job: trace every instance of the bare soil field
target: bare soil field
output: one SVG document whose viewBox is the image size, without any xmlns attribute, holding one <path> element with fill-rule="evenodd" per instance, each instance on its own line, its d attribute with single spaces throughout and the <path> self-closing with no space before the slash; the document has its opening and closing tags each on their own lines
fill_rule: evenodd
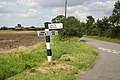
<svg viewBox="0 0 120 80">
<path fill-rule="evenodd" d="M 8 31 L 0 31 L 0 53 L 2 53 L 9 50 L 21 47 L 22 46 L 27 47 L 41 42 L 45 41 L 44 37 L 39 37 L 37 36 L 37 32 L 35 31 L 10 31 L 6 30 Z"/>
</svg>

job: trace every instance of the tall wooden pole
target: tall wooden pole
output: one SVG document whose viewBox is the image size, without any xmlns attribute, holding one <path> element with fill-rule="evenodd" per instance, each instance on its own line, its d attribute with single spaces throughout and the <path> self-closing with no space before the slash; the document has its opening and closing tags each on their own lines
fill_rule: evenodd
<svg viewBox="0 0 120 80">
<path fill-rule="evenodd" d="M 65 19 L 67 16 L 67 0 L 65 0 Z"/>
</svg>

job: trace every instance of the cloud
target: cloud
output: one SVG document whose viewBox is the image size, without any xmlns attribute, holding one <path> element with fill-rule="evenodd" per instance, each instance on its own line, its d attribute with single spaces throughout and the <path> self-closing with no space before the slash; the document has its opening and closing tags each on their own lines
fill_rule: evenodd
<svg viewBox="0 0 120 80">
<path fill-rule="evenodd" d="M 16 3 L 23 8 L 33 8 L 41 6 L 39 5 L 40 1 L 41 0 L 17 0 Z"/>
<path fill-rule="evenodd" d="M 42 8 L 41 11 L 39 8 L 35 8 L 36 4 L 35 6 L 35 3 L 29 3 L 28 5 L 27 1 L 23 0 L 17 0 L 13 2 L 9 1 L 0 1 L 0 25 L 4 25 L 8 24 L 9 25 L 14 25 L 15 27 L 15 24 L 20 23 L 27 26 L 28 25 L 35 25 L 42 24 L 44 20 L 45 21 L 47 18 L 49 21 L 48 16 L 44 15 L 43 16 L 42 10 L 43 12 Z"/>
<path fill-rule="evenodd" d="M 91 1 L 90 3 L 90 0 L 88 4 L 87 2 L 84 4 L 73 6 L 68 6 L 67 15 L 69 16 L 71 16 L 69 15 L 74 16 L 78 18 L 83 21 L 87 20 L 86 19 L 86 16 L 91 15 L 95 17 L 95 19 L 104 17 L 105 16 L 110 16 L 112 13 L 112 9 L 113 11 L 115 1 L 114 0 L 104 1 L 105 2 L 99 1 L 93 1 L 95 0 Z M 55 8 L 51 11 L 53 11 L 54 15 L 60 14 L 64 14 L 64 8 Z"/>
<path fill-rule="evenodd" d="M 47 6 L 47 8 L 60 7 L 64 7 L 65 0 L 48 0 L 50 1 L 44 0 L 17 0 L 17 3 L 23 6 L 28 7 L 39 7 L 37 6 L 46 8 Z M 67 0 L 68 4 L 69 2 L 68 6 L 75 6 L 83 4 L 91 3 L 92 2 L 96 0 Z"/>
<path fill-rule="evenodd" d="M 111 10 L 113 8 L 114 2 L 115 1 L 111 1 L 101 2 L 97 1 L 93 3 L 85 6 L 90 7 L 88 8 L 92 11 L 102 11 Z"/>
<path fill-rule="evenodd" d="M 25 25 L 29 25 L 36 24 L 36 25 L 41 24 L 45 21 L 48 21 L 54 17 L 58 15 L 64 15 L 64 6 L 65 0 L 0 0 L 0 23 L 1 25 L 5 24 L 5 23 L 10 25 L 11 24 L 21 23 Z M 68 4 L 67 15 L 70 16 L 74 16 L 83 21 L 87 20 L 86 19 L 86 16 L 91 15 L 95 18 L 95 19 L 104 17 L 105 16 L 110 16 L 114 7 L 114 4 L 116 0 L 84 0 L 68 0 Z"/>
<path fill-rule="evenodd" d="M 14 7 L 17 5 L 14 3 L 5 1 L 1 1 L 3 2 L 0 2 L 0 13 L 10 13 L 14 11 Z"/>
<path fill-rule="evenodd" d="M 86 16 L 88 16 L 90 14 L 89 10 L 90 9 L 83 5 L 77 5 L 79 6 L 74 6 L 68 7 L 67 12 L 67 16 L 74 16 L 78 18 L 83 21 L 85 20 Z M 64 15 L 64 8 L 55 8 L 52 10 L 54 14 L 54 16 L 59 14 Z"/>
</svg>

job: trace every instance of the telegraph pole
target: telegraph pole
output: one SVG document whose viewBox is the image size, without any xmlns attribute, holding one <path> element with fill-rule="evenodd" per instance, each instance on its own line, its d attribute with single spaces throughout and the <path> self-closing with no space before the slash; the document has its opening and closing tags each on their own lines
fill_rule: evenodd
<svg viewBox="0 0 120 80">
<path fill-rule="evenodd" d="M 67 15 L 67 0 L 65 0 L 65 19 Z"/>
</svg>

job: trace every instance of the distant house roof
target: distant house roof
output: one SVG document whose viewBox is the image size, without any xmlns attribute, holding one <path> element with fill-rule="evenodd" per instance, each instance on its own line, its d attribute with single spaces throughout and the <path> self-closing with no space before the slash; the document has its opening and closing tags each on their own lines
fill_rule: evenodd
<svg viewBox="0 0 120 80">
<path fill-rule="evenodd" d="M 15 29 L 24 29 L 24 27 L 22 26 L 15 26 Z"/>
</svg>

